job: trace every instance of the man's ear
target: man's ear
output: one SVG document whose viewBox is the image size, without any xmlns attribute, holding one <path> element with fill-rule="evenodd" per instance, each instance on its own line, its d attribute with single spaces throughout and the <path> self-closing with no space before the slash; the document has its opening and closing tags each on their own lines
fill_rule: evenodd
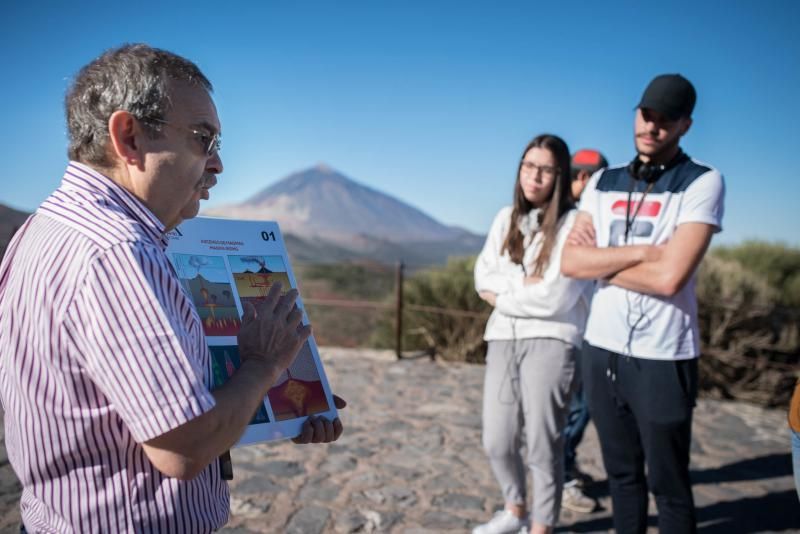
<svg viewBox="0 0 800 534">
<path fill-rule="evenodd" d="M 585 184 L 591 177 L 592 173 L 590 171 L 586 170 L 580 170 L 578 173 L 577 180 L 579 180 L 583 183 Z"/>
<path fill-rule="evenodd" d="M 141 126 L 135 117 L 126 111 L 117 110 L 113 113 L 108 121 L 108 127 L 111 152 L 117 161 L 121 161 L 125 165 L 131 165 L 139 167 L 144 163 L 139 142 L 142 134 Z"/>
<path fill-rule="evenodd" d="M 684 123 L 681 129 L 681 131 L 680 135 L 682 136 L 686 134 L 689 130 L 693 122 L 691 118 L 689 117 L 688 117 L 684 119 Z"/>
</svg>

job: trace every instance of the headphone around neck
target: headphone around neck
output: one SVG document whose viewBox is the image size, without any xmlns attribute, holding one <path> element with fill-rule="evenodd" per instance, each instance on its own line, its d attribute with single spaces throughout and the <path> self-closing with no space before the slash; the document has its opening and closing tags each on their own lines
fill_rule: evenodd
<svg viewBox="0 0 800 534">
<path fill-rule="evenodd" d="M 657 181 L 665 172 L 677 164 L 682 158 L 684 154 L 681 150 L 668 162 L 664 164 L 656 164 L 642 161 L 638 155 L 628 164 L 627 169 L 628 173 L 635 179 L 650 183 Z"/>
</svg>

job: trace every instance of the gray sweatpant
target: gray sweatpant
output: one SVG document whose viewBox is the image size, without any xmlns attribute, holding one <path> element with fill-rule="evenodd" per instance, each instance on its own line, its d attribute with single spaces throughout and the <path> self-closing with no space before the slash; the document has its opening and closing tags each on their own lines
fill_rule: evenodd
<svg viewBox="0 0 800 534">
<path fill-rule="evenodd" d="M 526 462 L 532 474 L 532 518 L 537 523 L 554 526 L 559 516 L 563 483 L 563 433 L 571 395 L 576 383 L 576 363 L 577 349 L 564 341 L 550 338 L 530 338 L 511 341 L 489 341 L 488 346 L 483 404 L 483 445 L 489 458 L 492 469 L 500 485 L 506 503 L 523 505 L 526 501 L 526 481 L 521 448 L 522 430 L 524 426 L 527 451 Z"/>
</svg>

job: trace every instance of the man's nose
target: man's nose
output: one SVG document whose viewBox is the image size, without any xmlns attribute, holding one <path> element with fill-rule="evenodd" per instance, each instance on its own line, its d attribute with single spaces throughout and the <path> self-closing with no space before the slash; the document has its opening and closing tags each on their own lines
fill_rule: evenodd
<svg viewBox="0 0 800 534">
<path fill-rule="evenodd" d="M 220 156 L 219 151 L 215 151 L 213 155 L 207 160 L 206 168 L 206 172 L 214 175 L 219 174 L 223 172 L 223 164 Z M 216 176 L 213 183 L 216 184 Z"/>
<path fill-rule="evenodd" d="M 645 128 L 650 132 L 656 132 L 665 126 L 664 125 L 663 122 L 655 119 L 645 119 Z"/>
</svg>

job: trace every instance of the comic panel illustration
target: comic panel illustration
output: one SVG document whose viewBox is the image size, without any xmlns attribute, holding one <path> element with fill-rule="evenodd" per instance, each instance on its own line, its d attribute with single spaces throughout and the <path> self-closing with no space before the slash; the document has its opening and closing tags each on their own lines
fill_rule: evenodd
<svg viewBox="0 0 800 534">
<path fill-rule="evenodd" d="M 292 365 L 280 376 L 275 385 L 268 391 L 268 396 L 275 418 L 280 421 L 325 412 L 330 409 L 311 350 L 309 342 L 305 342 Z"/>
<path fill-rule="evenodd" d="M 241 362 L 237 346 L 211 346 L 210 349 L 212 360 L 213 384 L 212 389 L 218 388 L 228 380 L 240 366 Z M 256 412 L 250 424 L 256 424 L 269 422 L 269 418 L 263 403 Z"/>
<path fill-rule="evenodd" d="M 282 293 L 287 292 L 291 287 L 285 264 L 281 256 L 227 256 L 235 282 L 237 291 L 242 305 L 249 302 L 256 306 L 264 299 L 275 282 L 280 282 L 282 287 Z"/>
<path fill-rule="evenodd" d="M 173 256 L 175 267 L 181 282 L 190 294 L 202 322 L 204 331 L 207 336 L 235 336 L 238 332 L 241 324 L 223 257 L 203 255 L 183 254 L 174 253 Z"/>
</svg>

